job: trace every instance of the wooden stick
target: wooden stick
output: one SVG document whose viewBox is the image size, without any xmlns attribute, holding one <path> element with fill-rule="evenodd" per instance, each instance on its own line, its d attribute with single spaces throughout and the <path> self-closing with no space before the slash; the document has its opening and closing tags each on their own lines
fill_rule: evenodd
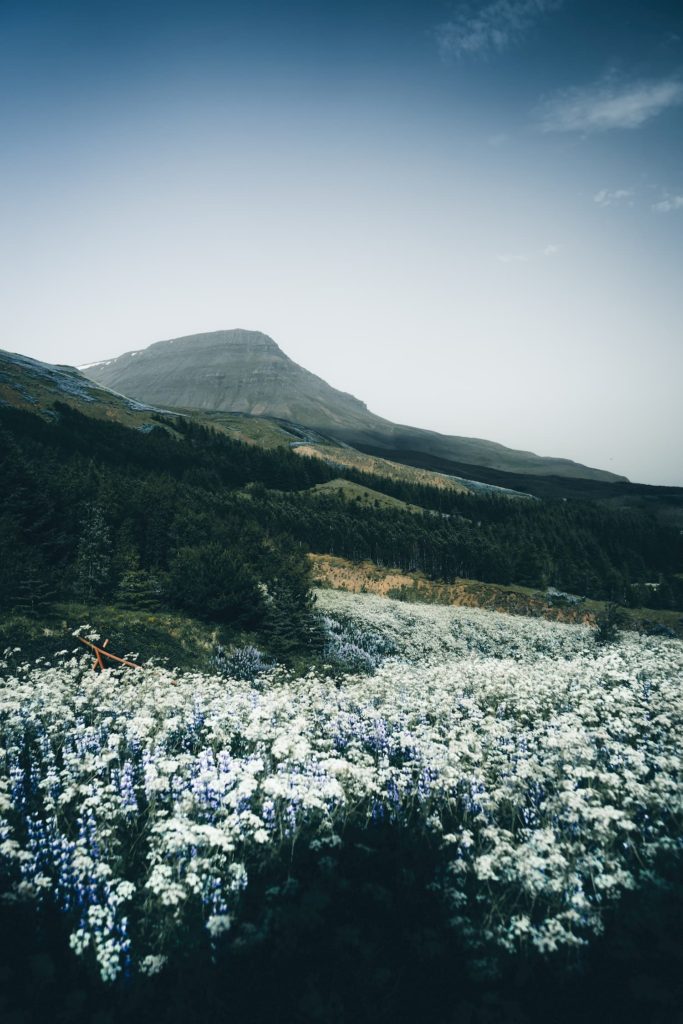
<svg viewBox="0 0 683 1024">
<path fill-rule="evenodd" d="M 135 663 L 119 657 L 110 652 L 79 636 L 77 639 L 96 653 L 96 661 L 93 666 L 94 669 L 98 666 L 102 671 L 106 667 L 101 659 L 104 657 L 116 661 L 128 667 L 139 669 L 142 667 Z M 108 639 L 105 643 L 109 643 Z"/>
</svg>

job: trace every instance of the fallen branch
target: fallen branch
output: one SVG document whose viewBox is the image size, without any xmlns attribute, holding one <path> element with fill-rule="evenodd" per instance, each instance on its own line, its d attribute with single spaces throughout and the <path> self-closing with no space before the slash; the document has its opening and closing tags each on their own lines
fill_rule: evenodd
<svg viewBox="0 0 683 1024">
<path fill-rule="evenodd" d="M 102 672 L 107 666 L 104 664 L 103 657 L 117 662 L 129 667 L 137 669 L 141 669 L 140 665 L 119 657 L 105 649 L 109 642 L 108 638 L 101 647 L 86 639 L 80 636 L 76 638 L 95 653 L 96 657 L 93 667 L 95 670 L 99 667 Z"/>
</svg>

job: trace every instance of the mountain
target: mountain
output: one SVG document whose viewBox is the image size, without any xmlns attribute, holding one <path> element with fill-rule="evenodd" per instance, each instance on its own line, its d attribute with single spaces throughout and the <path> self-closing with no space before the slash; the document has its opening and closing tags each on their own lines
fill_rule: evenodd
<svg viewBox="0 0 683 1024">
<path fill-rule="evenodd" d="M 84 375 L 79 369 L 66 365 L 49 364 L 27 356 L 0 349 L 0 408 L 4 406 L 34 413 L 45 419 L 55 419 L 55 402 L 68 405 L 90 418 L 107 420 L 146 431 L 160 425 L 172 432 L 177 412 L 132 399 Z M 290 446 L 299 443 L 314 443 L 326 440 L 292 425 L 288 427 L 273 420 L 237 413 L 198 411 L 189 414 L 192 419 L 236 440 L 264 448 Z M 421 471 L 433 476 L 429 471 Z"/>
<path fill-rule="evenodd" d="M 176 438 L 183 435 L 177 424 L 178 413 L 130 399 L 84 376 L 78 369 L 65 365 L 53 365 L 19 354 L 0 350 L 0 414 L 4 409 L 30 413 L 49 422 L 58 423 L 65 405 L 90 419 L 103 420 L 146 433 L 159 427 Z M 314 458 L 342 472 L 357 471 L 367 476 L 448 490 L 457 493 L 468 493 L 471 489 L 452 476 L 367 455 L 288 421 L 254 416 L 247 413 L 197 410 L 180 413 L 181 419 L 204 426 L 235 441 L 265 450 L 282 449 L 292 450 L 299 456 Z"/>
<path fill-rule="evenodd" d="M 16 353 L 0 350 L 0 406 L 29 411 L 50 419 L 55 417 L 53 406 L 55 402 L 61 402 L 74 408 L 93 418 L 105 419 L 126 425 L 145 429 L 154 425 L 151 415 L 160 411 L 149 405 L 121 395 L 83 375 L 80 371 L 71 366 L 50 364 Z"/>
<path fill-rule="evenodd" d="M 144 349 L 129 352 L 119 357 L 82 367 L 83 372 L 93 380 L 139 401 L 178 408 L 237 412 L 289 421 L 308 427 L 353 446 L 371 447 L 376 453 L 416 452 L 473 466 L 523 474 L 615 481 L 627 479 L 565 459 L 543 457 L 480 439 L 448 435 L 394 423 L 373 414 L 361 400 L 336 389 L 290 359 L 270 337 L 259 332 L 236 329 L 187 336 L 155 343 Z"/>
<path fill-rule="evenodd" d="M 134 398 L 141 394 L 158 396 L 160 403 L 178 408 L 238 412 L 290 421 L 313 428 L 362 431 L 373 417 L 362 402 L 348 394 L 338 391 L 288 358 L 271 338 L 259 332 L 240 330 L 230 330 L 190 336 L 155 343 L 144 349 L 127 353 L 115 359 L 81 367 L 90 378 Z M 157 396 L 142 401 L 157 402 Z"/>
<path fill-rule="evenodd" d="M 450 463 L 417 469 L 326 440 L 320 434 L 284 421 L 218 411 L 171 412 L 132 400 L 93 382 L 75 370 L 0 351 L 0 609 L 21 600 L 32 615 L 48 599 L 48 576 L 60 581 L 60 599 L 67 599 L 77 574 L 88 510 L 96 501 L 116 549 L 106 587 L 109 598 L 118 592 L 125 566 L 136 564 L 153 579 L 170 571 L 184 549 L 216 544 L 237 559 L 235 538 L 243 528 L 271 538 L 285 536 L 296 541 L 292 550 L 315 552 L 379 564 L 446 580 L 461 577 L 542 588 L 549 583 L 566 592 L 601 598 L 620 593 L 627 599 L 669 608 L 679 599 L 683 536 L 683 491 L 575 478 L 553 478 L 568 492 L 566 501 L 541 501 L 508 493 L 508 501 L 491 502 L 479 482 L 457 482 Z M 494 489 L 516 481 L 480 467 L 476 469 Z M 177 587 L 167 598 L 184 608 L 186 566 Z M 525 477 L 545 488 L 553 477 Z M 271 548 L 266 544 L 263 566 L 268 570 Z M 597 501 L 571 500 L 585 497 L 589 488 Z"/>
</svg>

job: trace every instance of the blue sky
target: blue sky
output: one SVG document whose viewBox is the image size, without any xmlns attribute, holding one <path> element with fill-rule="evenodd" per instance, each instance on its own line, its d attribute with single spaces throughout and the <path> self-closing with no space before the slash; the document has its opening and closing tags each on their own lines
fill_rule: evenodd
<svg viewBox="0 0 683 1024">
<path fill-rule="evenodd" d="M 391 419 L 599 465 L 647 482 L 683 484 L 683 403 L 678 399 L 683 370 L 683 9 L 680 4 L 513 0 L 466 4 L 441 2 L 289 3 L 67 3 L 0 0 L 0 346 L 57 362 L 84 364 L 169 336 L 236 326 L 265 330 L 295 359 Z"/>
</svg>

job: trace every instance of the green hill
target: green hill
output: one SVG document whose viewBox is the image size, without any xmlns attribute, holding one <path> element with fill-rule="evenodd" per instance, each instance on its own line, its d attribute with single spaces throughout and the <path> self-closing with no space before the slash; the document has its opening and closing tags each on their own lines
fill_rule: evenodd
<svg viewBox="0 0 683 1024">
<path fill-rule="evenodd" d="M 367 507 L 400 509 L 414 513 L 424 513 L 424 509 L 418 506 L 387 495 L 381 492 L 347 480 L 338 478 L 313 486 L 308 493 L 323 495 L 335 495 L 341 497 L 346 501 L 355 501 Z"/>
</svg>

